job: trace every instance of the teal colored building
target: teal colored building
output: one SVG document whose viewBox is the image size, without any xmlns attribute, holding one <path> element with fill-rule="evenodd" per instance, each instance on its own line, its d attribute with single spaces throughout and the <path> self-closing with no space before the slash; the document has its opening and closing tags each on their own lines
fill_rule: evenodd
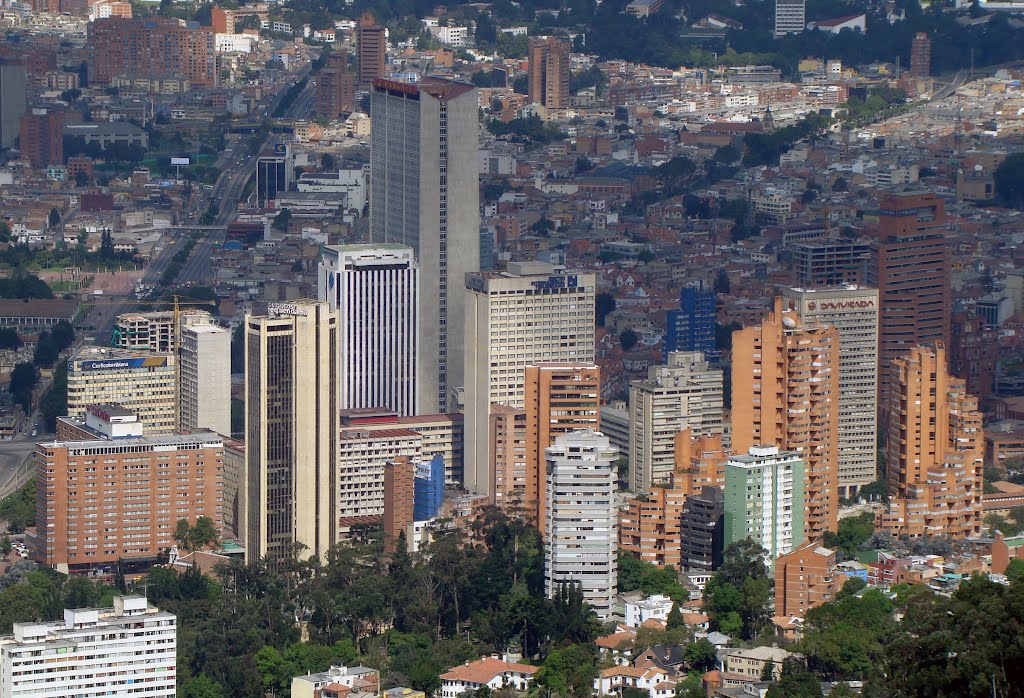
<svg viewBox="0 0 1024 698">
<path fill-rule="evenodd" d="M 731 457 L 725 465 L 724 516 L 724 545 L 750 538 L 767 550 L 769 562 L 797 548 L 804 540 L 804 479 L 805 463 L 796 452 L 782 451 L 776 446 L 755 446 L 748 453 Z"/>
</svg>

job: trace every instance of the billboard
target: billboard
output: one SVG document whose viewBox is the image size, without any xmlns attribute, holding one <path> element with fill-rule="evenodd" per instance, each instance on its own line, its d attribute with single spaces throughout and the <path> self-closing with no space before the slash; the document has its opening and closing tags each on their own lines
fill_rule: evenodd
<svg viewBox="0 0 1024 698">
<path fill-rule="evenodd" d="M 171 157 L 170 162 L 171 166 L 188 166 L 190 163 L 190 159 L 186 157 Z"/>
<path fill-rule="evenodd" d="M 121 359 L 111 359 L 82 361 L 78 362 L 77 370 L 84 371 L 131 370 L 141 368 L 162 367 L 167 365 L 169 359 L 165 356 L 156 356 L 152 357 L 141 357 Z M 73 363 L 69 368 L 74 369 Z"/>
</svg>

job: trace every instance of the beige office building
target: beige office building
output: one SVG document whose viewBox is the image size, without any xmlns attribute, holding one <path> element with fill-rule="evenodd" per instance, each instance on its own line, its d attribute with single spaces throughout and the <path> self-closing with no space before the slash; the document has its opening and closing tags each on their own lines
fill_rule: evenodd
<svg viewBox="0 0 1024 698">
<path fill-rule="evenodd" d="M 671 352 L 667 364 L 650 367 L 647 380 L 631 382 L 629 409 L 629 449 L 631 489 L 635 492 L 647 492 L 653 483 L 668 482 L 676 468 L 675 457 L 675 436 L 684 429 L 690 429 L 694 435 L 721 435 L 723 431 L 723 370 L 711 366 L 702 352 Z"/>
<path fill-rule="evenodd" d="M 422 453 L 423 437 L 412 429 L 393 428 L 372 430 L 359 426 L 341 428 L 339 445 L 337 510 L 332 520 L 353 517 L 382 517 L 384 513 L 385 485 L 385 465 L 404 456 L 419 461 Z"/>
<path fill-rule="evenodd" d="M 466 274 L 465 395 L 465 486 L 469 491 L 494 497 L 495 491 L 488 443 L 490 406 L 496 403 L 524 409 L 526 366 L 546 362 L 593 362 L 595 355 L 595 332 L 594 309 L 596 283 L 594 274 L 565 272 L 543 262 L 509 263 L 506 272 Z"/>
<path fill-rule="evenodd" d="M 786 289 L 782 293 L 789 307 L 796 310 L 804 325 L 834 326 L 838 332 L 840 347 L 838 497 L 854 497 L 862 487 L 876 480 L 877 454 L 878 329 L 878 289 L 848 286 L 816 290 Z"/>
<path fill-rule="evenodd" d="M 153 436 L 174 433 L 177 422 L 176 397 L 176 368 L 174 354 L 132 351 L 101 347 L 83 347 L 76 352 L 68 362 L 68 416 L 84 419 L 88 405 L 115 403 L 136 414 L 143 425 L 147 436 Z"/>
<path fill-rule="evenodd" d="M 178 417 L 179 431 L 207 429 L 226 436 L 231 436 L 231 336 L 228 330 L 213 324 L 191 324 L 180 327 L 177 362 L 178 368 Z"/>
<path fill-rule="evenodd" d="M 337 402 L 337 378 L 338 314 L 324 302 L 302 299 L 287 303 L 270 303 L 266 316 L 247 316 L 245 322 L 246 386 L 246 462 L 244 522 L 247 560 L 267 557 L 277 564 L 290 556 L 294 544 L 305 545 L 305 554 L 323 558 L 336 540 L 337 529 L 331 518 L 335 503 L 339 417 Z"/>
</svg>

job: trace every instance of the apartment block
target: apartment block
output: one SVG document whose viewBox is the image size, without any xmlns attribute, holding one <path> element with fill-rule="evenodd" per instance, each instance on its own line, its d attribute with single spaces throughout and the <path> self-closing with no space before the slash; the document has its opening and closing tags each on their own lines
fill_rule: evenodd
<svg viewBox="0 0 1024 698">
<path fill-rule="evenodd" d="M 45 168 L 49 165 L 60 165 L 64 163 L 63 143 L 64 113 L 59 111 L 44 111 L 34 110 L 20 117 L 19 142 L 19 149 L 23 158 L 27 159 L 33 168 L 40 169 Z"/>
<path fill-rule="evenodd" d="M 384 537 L 384 547 L 387 552 L 394 552 L 397 548 L 399 539 L 414 521 L 414 493 L 415 463 L 407 456 L 400 456 L 394 460 L 386 462 L 383 469 L 383 505 L 382 518 Z"/>
<path fill-rule="evenodd" d="M 799 34 L 805 30 L 806 20 L 806 0 L 776 0 L 775 7 L 775 21 L 774 36 L 778 37 L 794 33 Z"/>
<path fill-rule="evenodd" d="M 732 427 L 732 445 L 737 453 L 743 453 L 752 447 L 774 445 L 783 450 L 797 453 L 803 461 L 803 473 L 806 479 L 799 502 L 804 502 L 805 510 L 802 520 L 807 540 L 817 540 L 827 531 L 836 531 L 838 508 L 840 357 L 839 333 L 834 327 L 803 323 L 795 311 L 783 310 L 783 298 L 777 297 L 773 311 L 761 324 L 736 331 L 733 336 Z"/>
<path fill-rule="evenodd" d="M 600 431 L 600 369 L 595 363 L 541 363 L 527 366 L 525 372 L 525 422 L 526 476 L 524 501 L 536 503 L 536 519 L 543 535 L 544 529 L 546 463 L 545 452 L 554 442 L 558 435 L 588 429 Z"/>
<path fill-rule="evenodd" d="M 876 526 L 891 533 L 916 538 L 939 534 L 959 538 L 980 535 L 984 511 L 982 505 L 984 450 L 983 416 L 978 407 L 977 398 L 967 393 L 963 380 L 949 376 L 944 344 L 938 342 L 932 347 L 920 346 L 913 348 L 908 356 L 894 360 L 895 383 L 890 397 L 885 454 L 890 493 L 889 507 L 876 515 Z"/>
<path fill-rule="evenodd" d="M 321 115 L 332 120 L 337 119 L 343 115 L 353 111 L 355 107 L 355 98 L 356 76 L 348 71 L 348 54 L 344 49 L 328 54 L 327 64 L 317 76 L 316 91 L 316 111 Z"/>
<path fill-rule="evenodd" d="M 675 352 L 668 355 L 667 364 L 649 367 L 647 380 L 631 382 L 629 407 L 630 483 L 634 492 L 645 492 L 655 483 L 666 482 L 675 470 L 675 436 L 684 429 L 689 429 L 695 434 L 723 434 L 723 370 L 711 366 L 702 352 Z"/>
<path fill-rule="evenodd" d="M 217 85 L 217 77 L 214 28 L 201 26 L 181 20 L 160 17 L 127 19 L 112 17 L 88 23 L 87 50 L 89 57 L 89 80 L 93 83 L 106 85 L 119 77 L 165 77 L 180 76 L 188 78 L 192 85 L 209 88 Z"/>
<path fill-rule="evenodd" d="M 83 347 L 73 354 L 68 363 L 68 415 L 84 419 L 87 407 L 94 404 L 115 403 L 137 415 L 148 436 L 170 434 L 175 430 L 177 422 L 176 391 L 176 363 L 174 354 L 151 352 L 141 352 L 95 347 Z"/>
<path fill-rule="evenodd" d="M 337 498 L 339 408 L 337 404 L 338 314 L 325 303 L 301 298 L 290 303 L 268 303 L 267 315 L 245 317 L 246 403 L 246 462 L 244 522 L 247 561 L 268 557 L 274 564 L 290 558 L 295 544 L 304 545 L 304 554 L 323 558 L 337 539 L 336 519 L 332 518 Z"/>
<path fill-rule="evenodd" d="M 37 561 L 65 573 L 114 564 L 124 558 L 147 558 L 152 560 L 174 544 L 175 523 L 183 518 L 192 523 L 202 515 L 211 519 L 219 530 L 223 524 L 223 439 L 213 432 L 199 431 L 186 435 L 116 437 L 112 420 L 108 421 L 106 438 L 81 441 L 54 441 L 38 444 L 34 456 L 36 475 L 36 533 L 34 557 Z"/>
<path fill-rule="evenodd" d="M 376 79 L 385 77 L 387 40 L 387 31 L 385 27 L 377 25 L 371 14 L 365 12 L 360 19 L 357 28 L 358 83 L 361 86 L 370 86 Z"/>
<path fill-rule="evenodd" d="M 720 488 L 724 482 L 723 466 L 726 459 L 719 435 L 700 435 L 694 438 L 691 429 L 684 429 L 676 434 L 674 453 L 675 467 L 668 481 L 651 487 L 643 496 L 631 499 L 619 512 L 619 547 L 640 559 L 662 567 L 671 566 L 680 571 L 682 562 L 681 551 L 683 544 L 682 519 L 687 503 L 709 486 Z"/>
<path fill-rule="evenodd" d="M 802 619 L 809 610 L 834 600 L 842 585 L 836 574 L 836 555 L 834 551 L 811 542 L 800 546 L 791 552 L 778 557 L 775 562 L 775 616 L 785 618 L 798 617 Z"/>
<path fill-rule="evenodd" d="M 804 498 L 804 461 L 798 453 L 780 450 L 776 445 L 750 447 L 748 453 L 732 456 L 725 464 L 724 513 L 724 546 L 749 538 L 766 549 L 768 563 L 798 547 L 804 540 L 804 508 L 801 504 Z"/>
<path fill-rule="evenodd" d="M 570 91 L 571 44 L 566 38 L 552 36 L 530 37 L 528 49 L 529 77 L 528 90 L 530 103 L 542 105 L 549 110 L 568 108 Z"/>
<path fill-rule="evenodd" d="M 784 289 L 783 295 L 791 309 L 796 310 L 803 324 L 835 327 L 839 337 L 839 416 L 838 497 L 854 497 L 862 487 L 876 480 L 877 461 L 878 290 L 850 286 L 841 288 L 811 290 L 803 289 Z"/>
<path fill-rule="evenodd" d="M 13 635 L 0 637 L 0 694 L 6 698 L 54 698 L 129 695 L 145 698 L 173 698 L 176 694 L 176 616 L 158 609 L 139 596 L 114 596 L 112 608 L 65 609 L 62 621 L 13 624 Z"/>
<path fill-rule="evenodd" d="M 798 276 L 799 287 L 807 289 L 820 289 L 832 287 L 864 284 L 867 277 L 868 265 L 870 257 L 870 246 L 867 240 L 831 238 L 805 240 L 789 244 L 787 248 L 791 253 L 793 266 Z"/>
<path fill-rule="evenodd" d="M 686 499 L 682 511 L 680 523 L 680 561 L 678 569 L 691 573 L 712 573 L 722 564 L 725 532 L 724 523 L 724 494 L 721 486 L 703 486 L 698 493 L 693 494 Z"/>
<path fill-rule="evenodd" d="M 337 510 L 333 520 L 345 517 L 380 517 L 384 515 L 385 495 L 384 475 L 387 463 L 397 461 L 403 457 L 418 460 L 422 457 L 423 437 L 411 429 L 393 428 L 372 430 L 359 426 L 341 428 L 338 449 L 338 473 Z"/>
<path fill-rule="evenodd" d="M 680 309 L 668 311 L 666 323 L 665 348 L 666 354 L 682 351 L 699 351 L 704 353 L 707 358 L 716 358 L 715 327 L 717 312 L 717 294 L 699 287 L 684 287 L 680 293 Z"/>
<path fill-rule="evenodd" d="M 598 618 L 605 621 L 611 618 L 617 587 L 615 480 L 615 464 L 617 453 L 601 433 L 588 430 L 557 436 L 554 445 L 547 450 L 547 472 L 545 560 L 545 580 L 547 595 L 553 598 L 564 584 L 579 584 L 584 599 L 594 610 Z"/>
<path fill-rule="evenodd" d="M 534 364 L 556 362 L 593 362 L 595 350 L 594 306 L 596 282 L 593 273 L 578 274 L 560 271 L 542 262 L 509 263 L 507 272 L 466 274 L 465 392 L 466 450 L 465 485 L 469 490 L 496 498 L 487 440 L 491 404 L 504 404 L 517 408 L 526 408 L 526 367 Z"/>
<path fill-rule="evenodd" d="M 526 415 L 525 409 L 502 404 L 492 404 L 488 418 L 488 433 L 489 461 L 491 468 L 490 478 L 494 485 L 494 504 L 509 512 L 513 512 L 532 521 L 539 527 L 537 503 L 539 496 L 527 500 L 527 465 L 528 461 Z"/>
</svg>

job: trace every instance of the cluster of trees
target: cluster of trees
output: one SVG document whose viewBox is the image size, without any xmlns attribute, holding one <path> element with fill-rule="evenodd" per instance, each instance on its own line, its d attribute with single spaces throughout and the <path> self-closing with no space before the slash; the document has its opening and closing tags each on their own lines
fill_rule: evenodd
<svg viewBox="0 0 1024 698">
<path fill-rule="evenodd" d="M 72 345 L 75 339 L 75 331 L 71 324 L 66 321 L 61 320 L 50 329 L 42 331 L 38 336 L 33 358 L 33 363 L 42 368 L 52 368 L 59 357 L 60 353 Z"/>
<path fill-rule="evenodd" d="M 209 517 L 201 516 L 196 519 L 195 524 L 190 524 L 187 519 L 181 519 L 177 522 L 174 534 L 174 539 L 179 547 L 188 551 L 202 550 L 219 541 L 219 536 L 213 521 Z"/>
<path fill-rule="evenodd" d="M 741 163 L 746 167 L 777 166 L 781 155 L 787 152 L 797 143 L 808 139 L 812 140 L 823 135 L 831 124 L 831 120 L 827 117 L 816 113 L 812 113 L 795 123 L 768 133 L 749 133 L 744 138 L 745 152 Z"/>
<path fill-rule="evenodd" d="M 63 141 L 64 156 L 69 157 L 84 155 L 94 159 L 101 159 L 114 162 L 121 162 L 136 163 L 140 162 L 145 158 L 146 150 L 139 143 L 114 142 L 104 146 L 94 141 L 87 142 L 83 136 L 64 136 Z"/>
<path fill-rule="evenodd" d="M 498 119 L 490 119 L 487 123 L 487 128 L 494 136 L 510 136 L 513 141 L 534 144 L 545 144 L 565 138 L 565 133 L 560 130 L 556 124 L 541 120 L 539 116 L 534 115 L 527 117 L 519 117 L 504 123 Z"/>
<path fill-rule="evenodd" d="M 23 559 L 15 563 L 0 580 L 0 634 L 11 634 L 13 623 L 56 620 L 63 617 L 64 608 L 111 607 L 113 597 L 120 591 L 117 587 L 95 582 L 84 577 L 70 577 Z"/>
<path fill-rule="evenodd" d="M 304 77 L 287 89 L 285 93 L 280 99 L 272 115 L 276 119 L 284 116 L 301 93 L 305 88 L 308 82 L 308 78 Z"/>
<path fill-rule="evenodd" d="M 713 628 L 728 635 L 746 640 L 754 640 L 764 633 L 772 633 L 770 608 L 774 584 L 764 563 L 766 551 L 752 540 L 747 539 L 729 545 L 724 551 L 722 564 L 704 588 L 704 607 L 708 614 Z"/>
<path fill-rule="evenodd" d="M 54 295 L 49 285 L 33 274 L 20 271 L 9 277 L 0 279 L 0 298 L 11 299 L 52 299 Z M 6 263 L 17 269 L 22 267 L 18 262 L 12 263 L 3 254 L 0 258 L 0 263 Z M 27 246 L 16 246 L 17 249 L 23 247 L 27 249 Z"/>
<path fill-rule="evenodd" d="M 35 497 L 36 493 L 35 482 L 32 480 L 7 497 L 0 501 L 0 521 L 7 522 L 7 530 L 11 533 L 21 533 L 27 528 L 35 524 Z"/>
<path fill-rule="evenodd" d="M 186 240 L 183 248 L 176 252 L 168 266 L 161 276 L 160 282 L 162 286 L 171 286 L 177 278 L 192 252 L 198 242 L 199 235 L 192 235 Z"/>
<path fill-rule="evenodd" d="M 1024 209 L 1024 153 L 1013 153 L 1006 158 L 995 171 L 994 178 L 996 193 L 999 202 L 1003 205 L 1011 208 Z"/>
<path fill-rule="evenodd" d="M 842 518 L 838 523 L 838 532 L 827 531 L 822 541 L 825 546 L 836 551 L 844 558 L 852 558 L 861 547 L 871 539 L 875 531 L 874 516 L 871 512 L 866 512 L 855 517 Z"/>
<path fill-rule="evenodd" d="M 12 350 L 20 348 L 23 344 L 22 340 L 15 329 L 11 328 L 0 328 L 0 350 Z"/>
</svg>

